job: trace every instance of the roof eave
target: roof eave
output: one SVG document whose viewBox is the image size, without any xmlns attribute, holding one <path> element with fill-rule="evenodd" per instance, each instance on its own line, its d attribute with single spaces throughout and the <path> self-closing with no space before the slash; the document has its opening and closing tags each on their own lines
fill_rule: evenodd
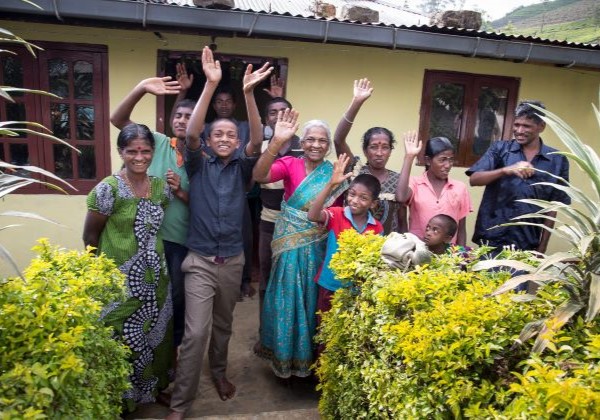
<svg viewBox="0 0 600 420">
<path fill-rule="evenodd" d="M 62 0 L 58 3 L 51 0 L 35 0 L 42 10 L 36 9 L 21 0 L 3 0 L 0 9 L 7 12 L 32 15 L 55 16 L 58 21 L 70 18 L 129 23 L 139 23 L 141 27 L 166 26 L 183 29 L 198 29 L 225 32 L 234 32 L 239 36 L 263 36 L 379 47 L 386 48 L 415 50 L 512 61 L 544 63 L 567 67 L 579 67 L 600 69 L 600 50 L 552 45 L 514 40 L 492 39 L 472 34 L 462 35 L 380 25 L 365 25 L 339 21 L 271 14 L 260 12 L 198 8 L 124 0 Z"/>
</svg>

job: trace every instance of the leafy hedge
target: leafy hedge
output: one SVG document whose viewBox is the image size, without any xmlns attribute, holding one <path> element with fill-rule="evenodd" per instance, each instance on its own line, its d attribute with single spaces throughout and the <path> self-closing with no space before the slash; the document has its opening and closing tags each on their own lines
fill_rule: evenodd
<svg viewBox="0 0 600 420">
<path fill-rule="evenodd" d="M 554 342 L 565 340 L 575 342 L 570 346 L 553 345 L 543 359 L 529 358 L 530 346 L 513 346 L 524 324 L 548 315 L 561 298 L 559 288 L 547 288 L 543 299 L 525 303 L 515 302 L 515 294 L 487 297 L 510 276 L 505 272 L 471 272 L 461 256 L 444 256 L 434 259 L 430 265 L 405 273 L 387 268 L 380 260 L 379 254 L 384 238 L 347 231 L 340 236 L 340 250 L 330 265 L 341 278 L 357 286 L 336 292 L 331 311 L 324 316 L 319 339 L 326 343 L 326 349 L 321 358 L 317 370 L 321 383 L 320 412 L 326 418 L 499 418 L 567 416 L 575 412 L 565 405 L 559 409 L 556 402 L 564 388 L 577 385 L 571 392 L 562 394 L 571 398 L 577 389 L 578 414 L 597 412 L 600 384 L 596 362 L 600 356 L 600 338 L 580 321 L 581 327 L 573 338 L 555 337 Z M 532 258 L 527 253 L 520 253 L 520 258 Z"/>
<path fill-rule="evenodd" d="M 107 303 L 124 299 L 123 277 L 112 261 L 102 256 L 96 257 L 91 253 L 72 251 L 62 251 L 43 240 L 33 249 L 40 254 L 24 272 L 24 279 L 14 278 L 3 280 L 0 284 L 0 395 L 0 418 L 117 418 L 120 412 L 122 395 L 128 386 L 129 365 L 127 361 L 128 349 L 111 338 L 112 330 L 103 326 L 100 320 L 101 310 Z"/>
</svg>

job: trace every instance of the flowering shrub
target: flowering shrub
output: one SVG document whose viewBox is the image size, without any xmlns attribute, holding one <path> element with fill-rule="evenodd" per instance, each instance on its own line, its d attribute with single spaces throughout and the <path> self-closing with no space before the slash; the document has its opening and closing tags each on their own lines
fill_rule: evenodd
<svg viewBox="0 0 600 420">
<path fill-rule="evenodd" d="M 24 272 L 24 278 L 4 279 L 0 284 L 0 394 L 0 418 L 117 418 L 121 408 L 121 396 L 128 386 L 129 365 L 127 361 L 128 350 L 121 344 L 111 338 L 112 330 L 101 325 L 100 316 L 102 308 L 110 302 L 124 299 L 123 277 L 112 261 L 102 256 L 96 257 L 87 252 L 63 251 L 49 245 L 46 240 L 40 240 L 34 250 L 40 254 Z"/>
<path fill-rule="evenodd" d="M 347 231 L 340 236 L 340 252 L 333 258 L 331 266 L 342 279 L 357 284 L 361 288 L 346 288 L 336 293 L 331 311 L 325 314 L 319 338 L 327 345 L 317 367 L 322 393 L 319 410 L 325 418 L 408 418 L 486 416 L 494 410 L 503 410 L 513 399 L 509 385 L 518 379 L 510 372 L 518 368 L 518 364 L 528 358 L 529 350 L 525 346 L 510 350 L 524 323 L 547 314 L 551 308 L 536 303 L 524 305 L 513 301 L 510 294 L 487 298 L 509 275 L 504 272 L 472 272 L 459 269 L 466 262 L 459 256 L 444 256 L 434 259 L 431 264 L 407 273 L 389 269 L 382 264 L 378 254 L 384 238 Z"/>
</svg>

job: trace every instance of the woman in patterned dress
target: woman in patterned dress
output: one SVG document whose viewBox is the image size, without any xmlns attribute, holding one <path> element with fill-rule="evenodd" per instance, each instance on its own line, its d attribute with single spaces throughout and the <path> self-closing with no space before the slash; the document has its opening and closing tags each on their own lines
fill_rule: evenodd
<svg viewBox="0 0 600 420">
<path fill-rule="evenodd" d="M 382 223 L 386 235 L 394 231 L 404 233 L 407 229 L 405 206 L 396 201 L 395 193 L 400 173 L 385 168 L 395 144 L 393 133 L 384 127 L 372 127 L 365 132 L 362 139 L 363 152 L 366 158 L 366 164 L 362 165 L 358 158 L 354 158 L 355 163 L 353 171 L 355 175 L 366 173 L 375 176 L 380 181 L 381 189 L 378 206 L 373 212 L 374 217 Z M 373 89 L 368 79 L 354 80 L 354 89 L 352 101 L 340 120 L 334 135 L 335 150 L 338 157 L 343 153 L 352 158 L 355 157 L 346 141 L 355 118 L 363 104 L 372 95 Z"/>
<path fill-rule="evenodd" d="M 151 132 L 145 125 L 129 124 L 118 135 L 117 147 L 124 164 L 120 171 L 102 180 L 90 193 L 87 200 L 88 211 L 85 222 L 83 236 L 84 244 L 97 248 L 97 254 L 103 253 L 113 259 L 126 278 L 127 298 L 125 302 L 116 302 L 107 306 L 103 312 L 103 321 L 114 328 L 115 335 L 131 349 L 130 361 L 132 366 L 130 376 L 131 387 L 124 395 L 125 410 L 132 411 L 137 403 L 154 402 L 160 390 L 168 387 L 172 358 L 172 310 L 171 289 L 164 256 L 162 240 L 158 235 L 165 209 L 172 195 L 170 185 L 175 192 L 179 186 L 173 174 L 168 174 L 168 185 L 162 179 L 146 175 L 154 153 L 154 140 Z"/>
</svg>

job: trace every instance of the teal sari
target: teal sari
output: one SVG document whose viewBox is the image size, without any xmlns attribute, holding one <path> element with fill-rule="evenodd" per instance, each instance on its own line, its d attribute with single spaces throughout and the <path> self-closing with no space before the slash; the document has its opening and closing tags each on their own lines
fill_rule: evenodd
<svg viewBox="0 0 600 420">
<path fill-rule="evenodd" d="M 291 375 L 305 377 L 311 374 L 310 367 L 313 362 L 314 338 L 316 327 L 317 285 L 314 280 L 318 270 L 324 259 L 327 233 L 322 227 L 308 220 L 307 212 L 311 203 L 330 180 L 333 172 L 333 165 L 326 160 L 312 171 L 296 189 L 287 202 L 283 201 L 280 215 L 276 222 L 272 243 L 273 261 L 269 283 L 266 291 L 261 318 L 261 347 L 259 355 L 270 361 L 274 373 L 280 377 L 288 379 Z M 331 206 L 336 198 L 347 188 L 347 183 L 343 183 L 335 189 L 326 202 L 325 207 Z"/>
</svg>

